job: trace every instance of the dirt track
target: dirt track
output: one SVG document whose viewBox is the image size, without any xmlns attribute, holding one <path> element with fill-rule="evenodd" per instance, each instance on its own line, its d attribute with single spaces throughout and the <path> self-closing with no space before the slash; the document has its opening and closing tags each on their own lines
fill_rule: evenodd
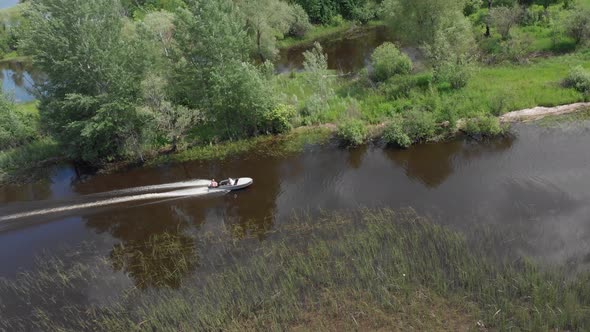
<svg viewBox="0 0 590 332">
<path fill-rule="evenodd" d="M 516 111 L 510 112 L 503 115 L 499 118 L 501 122 L 510 122 L 529 121 L 541 119 L 547 116 L 567 114 L 579 111 L 586 109 L 590 109 L 590 102 L 585 103 L 577 103 L 552 107 L 538 107 Z"/>
</svg>

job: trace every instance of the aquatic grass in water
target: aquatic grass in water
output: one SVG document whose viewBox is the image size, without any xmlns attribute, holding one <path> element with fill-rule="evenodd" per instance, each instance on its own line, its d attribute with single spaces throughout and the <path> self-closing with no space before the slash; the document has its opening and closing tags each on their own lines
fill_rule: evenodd
<svg viewBox="0 0 590 332">
<path fill-rule="evenodd" d="M 102 306 L 48 305 L 55 288 L 49 285 L 76 285 L 81 278 L 90 284 L 103 276 L 88 274 L 84 268 L 75 266 L 64 271 L 60 267 L 41 270 L 42 279 L 36 274 L 23 275 L 14 282 L 4 281 L 0 287 L 0 298 L 4 300 L 17 288 L 22 307 L 28 305 L 32 316 L 1 320 L 0 329 L 32 325 L 49 330 L 65 329 L 78 330 L 85 329 L 119 331 L 148 330 L 194 330 L 287 329 L 299 326 L 348 326 L 362 326 L 370 329 L 396 326 L 400 328 L 411 326 L 424 330 L 459 329 L 475 329 L 478 319 L 489 328 L 501 330 L 582 330 L 590 328 L 590 273 L 585 273 L 573 279 L 564 268 L 552 267 L 541 268 L 535 263 L 526 259 L 492 257 L 486 241 L 468 242 L 464 235 L 431 223 L 410 211 L 366 210 L 361 212 L 334 214 L 315 220 L 304 219 L 273 235 L 275 241 L 268 241 L 254 249 L 249 241 L 217 243 L 223 248 L 217 256 L 201 262 L 209 267 L 206 275 L 198 273 L 177 289 L 155 289 L 145 292 L 129 289 L 121 299 Z M 63 322 L 50 313 L 61 307 L 62 313 L 68 313 Z M 4 316 L 8 307 L 4 306 L 0 314 Z M 42 301 L 29 301 L 35 297 Z"/>
<path fill-rule="evenodd" d="M 219 160 L 231 157 L 244 156 L 248 151 L 258 155 L 262 154 L 278 156 L 302 151 L 305 146 L 315 144 L 319 144 L 326 141 L 330 135 L 330 131 L 325 128 L 319 127 L 312 127 L 310 128 L 302 128 L 281 136 L 260 136 L 249 139 L 221 143 L 219 144 L 194 147 L 177 153 L 166 155 L 162 155 L 149 162 L 150 165 L 156 165 L 173 162 Z"/>
</svg>

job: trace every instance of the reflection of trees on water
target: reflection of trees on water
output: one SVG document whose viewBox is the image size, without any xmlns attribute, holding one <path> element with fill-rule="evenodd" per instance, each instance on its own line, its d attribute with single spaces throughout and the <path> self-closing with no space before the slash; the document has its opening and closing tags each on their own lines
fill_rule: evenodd
<svg viewBox="0 0 590 332">
<path fill-rule="evenodd" d="M 464 145 L 461 155 L 464 159 L 469 160 L 480 158 L 486 154 L 508 150 L 512 147 L 515 139 L 515 137 L 511 135 L 507 135 L 496 139 L 489 140 L 484 142 L 472 141 Z"/>
<path fill-rule="evenodd" d="M 224 212 L 224 219 L 225 225 L 231 233 L 233 237 L 240 238 L 248 236 L 255 236 L 261 239 L 265 238 L 267 232 L 273 228 L 275 220 L 276 208 L 276 199 L 280 192 L 281 184 L 281 171 L 285 160 L 280 158 L 263 158 L 250 160 L 246 163 L 238 164 L 229 167 L 224 170 L 224 176 L 240 176 L 246 176 L 254 178 L 254 184 L 252 188 L 247 189 L 243 192 L 230 193 L 225 197 Z M 248 190 L 255 191 L 257 192 L 248 192 Z"/>
<path fill-rule="evenodd" d="M 366 144 L 359 147 L 350 150 L 348 154 L 348 158 L 347 160 L 350 167 L 354 169 L 358 169 L 361 167 L 364 155 L 366 154 L 368 147 Z"/>
<path fill-rule="evenodd" d="M 44 75 L 36 70 L 35 70 L 30 62 L 12 61 L 0 63 L 0 79 L 4 84 L 5 88 L 13 85 L 14 87 L 19 89 L 20 98 L 25 97 L 31 98 L 35 93 L 33 86 L 37 83 L 44 81 Z M 7 84 L 7 82 L 11 82 L 13 84 Z M 28 95 L 26 97 L 22 94 Z"/>
<path fill-rule="evenodd" d="M 462 150 L 463 146 L 462 142 L 450 142 L 445 144 L 427 144 L 417 145 L 405 150 L 396 150 L 388 149 L 386 152 L 387 157 L 400 167 L 404 169 L 408 177 L 419 181 L 429 188 L 435 188 L 442 184 L 454 171 L 453 162 L 453 156 Z"/>
<path fill-rule="evenodd" d="M 407 176 L 411 178 L 419 181 L 429 188 L 435 188 L 441 185 L 448 177 L 454 173 L 455 169 L 454 161 L 456 156 L 460 155 L 463 159 L 468 160 L 478 158 L 492 152 L 500 152 L 509 149 L 513 143 L 513 137 L 505 137 L 485 142 L 478 142 L 475 144 L 459 140 L 443 143 L 417 145 L 405 150 L 398 150 L 388 149 L 386 152 L 387 157 L 392 160 L 395 164 L 404 169 Z"/>
</svg>

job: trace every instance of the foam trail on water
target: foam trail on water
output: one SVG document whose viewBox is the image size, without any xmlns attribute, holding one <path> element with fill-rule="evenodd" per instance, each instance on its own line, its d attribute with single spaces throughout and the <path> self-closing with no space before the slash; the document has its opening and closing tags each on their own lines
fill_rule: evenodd
<svg viewBox="0 0 590 332">
<path fill-rule="evenodd" d="M 160 193 L 151 193 L 138 195 L 119 197 L 93 202 L 76 204 L 54 208 L 31 211 L 0 217 L 0 222 L 9 221 L 25 218 L 70 211 L 104 206 L 129 202 L 154 199 L 169 198 L 192 197 L 210 194 L 224 194 L 230 191 L 219 189 L 209 189 L 205 187 L 198 187 L 189 189 Z"/>
<path fill-rule="evenodd" d="M 203 179 L 197 179 L 195 180 L 177 182 L 165 184 L 144 186 L 125 189 L 117 190 L 101 193 L 87 195 L 87 197 L 113 196 L 118 195 L 124 195 L 140 193 L 145 192 L 152 192 L 165 190 L 170 189 L 190 188 L 195 187 L 206 187 L 210 185 L 211 181 Z"/>
</svg>

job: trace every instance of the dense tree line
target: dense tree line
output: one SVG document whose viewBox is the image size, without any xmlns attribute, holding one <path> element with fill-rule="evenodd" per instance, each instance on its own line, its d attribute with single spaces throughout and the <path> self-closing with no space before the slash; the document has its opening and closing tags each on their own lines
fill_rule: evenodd
<svg viewBox="0 0 590 332">
<path fill-rule="evenodd" d="M 95 164 L 120 158 L 143 158 L 143 154 L 167 146 L 173 149 L 188 142 L 207 143 L 217 140 L 237 139 L 259 134 L 287 130 L 294 112 L 275 91 L 273 60 L 277 53 L 277 40 L 287 35 L 302 36 L 311 28 L 310 21 L 325 23 L 339 15 L 349 19 L 358 19 L 364 10 L 385 20 L 402 40 L 421 47 L 431 64 L 433 82 L 459 89 L 466 85 L 478 54 L 477 32 L 473 26 L 474 19 L 483 11 L 484 21 L 509 44 L 511 26 L 524 20 L 524 15 L 511 6 L 531 6 L 538 1 L 494 0 L 385 0 L 381 1 L 359 0 L 336 1 L 328 0 L 166 0 L 31 0 L 20 34 L 22 39 L 19 45 L 32 56 L 35 64 L 48 78 L 39 85 L 41 124 L 59 142 L 67 156 L 74 160 Z M 299 112 L 307 119 L 312 119 L 324 109 L 335 94 L 321 45 L 317 44 L 311 51 L 306 52 L 304 65 L 308 84 L 314 92 Z M 383 82 L 399 87 L 398 95 L 410 81 L 411 61 L 392 44 L 386 44 L 374 53 L 372 78 L 377 85 Z M 582 11 L 570 11 L 565 31 L 581 44 L 590 39 L 588 16 Z"/>
<path fill-rule="evenodd" d="M 270 63 L 256 64 L 252 59 L 254 54 L 263 61 L 277 54 L 276 35 L 300 29 L 309 22 L 298 6 L 275 0 L 258 1 L 204 0 L 189 0 L 169 11 L 150 11 L 135 21 L 127 17 L 128 9 L 118 0 L 31 0 L 22 46 L 33 58 L 35 65 L 46 74 L 48 79 L 39 86 L 41 121 L 62 146 L 68 158 L 91 163 L 98 163 L 123 157 L 142 157 L 142 151 L 149 151 L 162 144 L 171 144 L 174 149 L 193 128 L 205 128 L 219 139 L 236 139 L 274 130 L 277 126 L 269 115 L 279 107 L 268 78 L 274 71 Z"/>
<path fill-rule="evenodd" d="M 346 19 L 357 20 L 365 22 L 373 18 L 377 15 L 377 10 L 378 6 L 381 2 L 381 0 L 292 0 L 296 3 L 300 4 L 306 11 L 314 23 L 329 24 L 335 17 L 340 16 Z"/>
</svg>

